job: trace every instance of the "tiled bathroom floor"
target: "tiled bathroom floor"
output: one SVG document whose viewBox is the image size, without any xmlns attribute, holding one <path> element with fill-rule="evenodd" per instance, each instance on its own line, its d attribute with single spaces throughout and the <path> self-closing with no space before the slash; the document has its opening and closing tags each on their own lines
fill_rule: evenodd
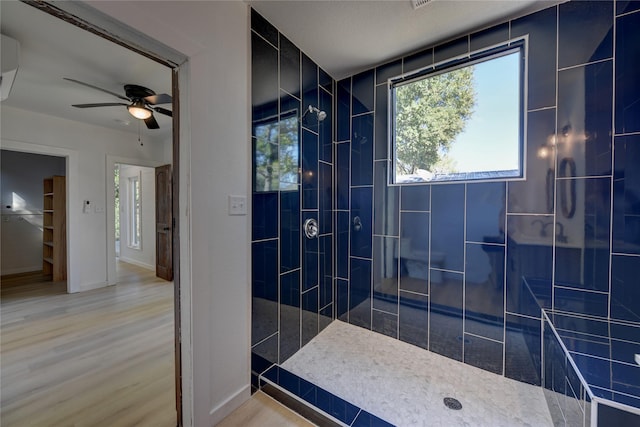
<svg viewBox="0 0 640 427">
<path fill-rule="evenodd" d="M 553 425 L 541 388 L 502 377 L 468 365 L 463 364 L 403 342 L 339 321 L 335 321 L 284 363 L 282 367 L 381 418 L 398 426 L 484 426 L 499 427 L 531 426 L 540 427 Z M 452 410 L 445 407 L 443 401 L 444 397 L 454 397 L 462 403 L 462 410 Z"/>
</svg>

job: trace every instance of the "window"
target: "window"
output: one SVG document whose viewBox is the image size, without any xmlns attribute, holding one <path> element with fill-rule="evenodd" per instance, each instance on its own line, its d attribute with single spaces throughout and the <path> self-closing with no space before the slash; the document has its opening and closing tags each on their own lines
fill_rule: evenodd
<svg viewBox="0 0 640 427">
<path fill-rule="evenodd" d="M 254 157 L 253 184 L 255 192 L 282 191 L 294 191 L 298 189 L 299 175 L 299 129 L 298 108 L 293 108 L 287 111 L 283 110 L 280 115 L 280 121 L 275 118 L 266 119 L 254 124 L 255 139 L 254 144 Z"/>
<path fill-rule="evenodd" d="M 391 80 L 391 140 L 394 166 L 391 178 L 394 183 L 458 181 L 462 180 L 511 179 L 524 177 L 524 40 L 501 47 L 478 53 L 407 76 Z"/>
<path fill-rule="evenodd" d="M 140 177 L 138 176 L 128 178 L 129 184 L 129 246 L 133 248 L 140 249 L 141 247 L 141 190 Z"/>
</svg>

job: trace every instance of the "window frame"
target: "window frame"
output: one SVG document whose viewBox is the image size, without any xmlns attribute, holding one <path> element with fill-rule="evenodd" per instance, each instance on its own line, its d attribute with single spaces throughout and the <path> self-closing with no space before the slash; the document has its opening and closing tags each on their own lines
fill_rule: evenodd
<svg viewBox="0 0 640 427">
<path fill-rule="evenodd" d="M 142 183 L 141 174 L 139 175 L 128 177 L 128 194 L 129 207 L 128 212 L 129 236 L 128 247 L 133 249 L 142 250 Z"/>
<path fill-rule="evenodd" d="M 519 38 L 508 40 L 504 42 L 445 60 L 429 66 L 406 72 L 400 75 L 392 77 L 387 80 L 388 92 L 387 100 L 388 118 L 387 116 L 389 162 L 387 184 L 391 186 L 410 185 L 420 185 L 491 182 L 502 181 L 521 181 L 526 180 L 527 136 L 527 119 L 528 57 L 528 38 L 526 35 Z M 395 126 L 396 88 L 410 83 L 502 57 L 517 52 L 520 56 L 519 61 L 520 101 L 518 141 L 519 157 L 519 172 L 518 176 L 469 177 L 469 174 L 483 172 L 465 172 L 459 173 L 460 177 L 456 178 L 427 181 L 418 181 L 396 182 L 396 137 Z"/>
</svg>

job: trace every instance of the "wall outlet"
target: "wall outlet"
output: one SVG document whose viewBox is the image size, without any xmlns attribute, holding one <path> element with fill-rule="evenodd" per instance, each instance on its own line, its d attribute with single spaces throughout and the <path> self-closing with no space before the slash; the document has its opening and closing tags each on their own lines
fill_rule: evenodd
<svg viewBox="0 0 640 427">
<path fill-rule="evenodd" d="M 83 213 L 88 214 L 92 212 L 93 208 L 92 202 L 88 200 L 84 200 L 83 203 Z"/>
<path fill-rule="evenodd" d="M 246 196 L 230 195 L 228 197 L 228 215 L 247 215 L 247 205 Z"/>
</svg>

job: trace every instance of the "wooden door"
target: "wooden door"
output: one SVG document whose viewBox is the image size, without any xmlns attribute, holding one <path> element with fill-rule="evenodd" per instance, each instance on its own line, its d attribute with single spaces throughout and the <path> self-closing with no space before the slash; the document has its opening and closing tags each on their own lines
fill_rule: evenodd
<svg viewBox="0 0 640 427">
<path fill-rule="evenodd" d="M 172 233 L 173 229 L 172 202 L 172 182 L 171 165 L 163 165 L 155 169 L 156 197 L 156 276 L 169 281 L 173 280 Z"/>
</svg>

